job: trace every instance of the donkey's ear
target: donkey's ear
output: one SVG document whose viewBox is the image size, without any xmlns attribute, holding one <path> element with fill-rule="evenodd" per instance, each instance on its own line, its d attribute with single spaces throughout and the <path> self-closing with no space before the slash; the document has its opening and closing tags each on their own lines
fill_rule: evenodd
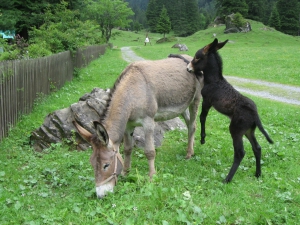
<svg viewBox="0 0 300 225">
<path fill-rule="evenodd" d="M 81 136 L 88 142 L 90 143 L 91 141 L 92 135 L 91 133 L 81 126 L 74 120 L 73 122 L 72 120 L 72 122 L 74 126 L 77 130 L 80 135 Z"/>
<path fill-rule="evenodd" d="M 220 48 L 224 47 L 224 45 L 228 42 L 228 38 L 226 41 L 218 43 L 216 49 L 217 50 L 222 49 Z"/>
<path fill-rule="evenodd" d="M 215 50 L 217 45 L 218 45 L 218 40 L 216 37 L 213 42 L 204 47 L 203 52 L 205 55 L 209 52 Z"/>
<path fill-rule="evenodd" d="M 107 132 L 103 125 L 97 121 L 94 121 L 93 123 L 96 130 L 97 137 L 98 137 L 100 141 L 103 145 L 107 146 L 109 141 L 109 137 Z"/>
</svg>

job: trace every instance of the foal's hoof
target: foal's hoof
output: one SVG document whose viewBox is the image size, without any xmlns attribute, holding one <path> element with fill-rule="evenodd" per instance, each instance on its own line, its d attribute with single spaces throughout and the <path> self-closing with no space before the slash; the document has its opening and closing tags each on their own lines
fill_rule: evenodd
<svg viewBox="0 0 300 225">
<path fill-rule="evenodd" d="M 223 181 L 224 185 L 225 184 L 231 183 L 229 182 L 232 181 L 227 178 L 225 178 Z"/>
<path fill-rule="evenodd" d="M 255 177 L 258 178 L 261 176 L 261 172 L 257 173 L 255 173 Z"/>
<path fill-rule="evenodd" d="M 205 140 L 203 139 L 202 138 L 200 142 L 202 143 L 200 144 L 205 144 Z"/>
</svg>

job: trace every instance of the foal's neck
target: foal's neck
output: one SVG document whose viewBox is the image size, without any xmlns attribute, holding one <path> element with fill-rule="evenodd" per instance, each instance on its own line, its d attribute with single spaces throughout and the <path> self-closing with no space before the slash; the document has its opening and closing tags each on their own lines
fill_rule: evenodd
<svg viewBox="0 0 300 225">
<path fill-rule="evenodd" d="M 208 55 L 207 64 L 204 70 L 203 71 L 204 75 L 204 79 L 205 83 L 210 83 L 215 82 L 221 80 L 225 79 L 224 78 L 222 74 L 222 60 L 220 56 L 217 52 L 213 52 Z"/>
</svg>

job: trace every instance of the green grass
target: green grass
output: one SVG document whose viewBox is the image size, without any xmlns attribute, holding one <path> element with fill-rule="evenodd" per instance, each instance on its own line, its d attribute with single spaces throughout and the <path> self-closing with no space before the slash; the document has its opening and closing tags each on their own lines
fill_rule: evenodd
<svg viewBox="0 0 300 225">
<path fill-rule="evenodd" d="M 128 63 L 122 61 L 120 49 L 106 51 L 105 55 L 91 63 L 88 67 L 80 71 L 79 77 L 68 83 L 60 90 L 38 101 L 32 113 L 22 117 L 19 123 L 10 131 L 9 136 L 0 143 L 0 224 L 139 224 L 263 224 L 297 224 L 300 220 L 299 212 L 300 202 L 300 160 L 298 144 L 300 137 L 300 118 L 299 107 L 249 96 L 256 102 L 263 123 L 275 143 L 270 145 L 259 131 L 256 132 L 258 140 L 262 147 L 262 176 L 259 180 L 254 177 L 255 163 L 249 142 L 245 140 L 245 149 L 247 153 L 231 183 L 226 185 L 221 182 L 231 166 L 233 156 L 232 143 L 228 128 L 229 122 L 227 118 L 213 110 L 209 114 L 207 120 L 207 136 L 205 145 L 199 144 L 199 128 L 196 132 L 195 156 L 188 161 L 184 159 L 187 142 L 187 132 L 177 130 L 166 133 L 163 145 L 157 149 L 156 165 L 157 173 L 152 184 L 148 180 L 148 165 L 142 149 L 134 148 L 132 169 L 128 177 L 121 177 L 114 192 L 101 201 L 95 197 L 93 169 L 88 161 L 92 150 L 76 151 L 63 144 L 56 144 L 42 153 L 34 152 L 28 145 L 30 133 L 41 125 L 48 113 L 64 108 L 77 101 L 83 94 L 91 91 L 94 87 L 109 88 Z M 138 54 L 146 58 L 162 58 L 175 50 L 168 47 L 173 43 L 143 47 L 143 40 L 138 44 L 131 40 L 142 34 L 122 32 L 113 43 L 119 47 L 131 45 Z M 234 39 L 236 44 L 229 45 L 222 49 L 223 62 L 238 60 L 227 56 L 239 52 L 240 56 L 252 55 L 254 51 L 260 51 L 261 43 L 254 42 L 253 47 L 243 47 L 242 38 L 238 34 L 230 35 L 230 40 Z M 183 40 L 190 48 L 190 53 L 195 51 L 212 40 L 211 30 L 205 30 Z M 283 42 L 296 52 L 297 39 L 276 33 L 272 33 L 274 42 L 281 42 L 274 37 L 282 38 Z M 248 75 L 244 74 L 237 64 L 232 63 L 233 69 L 238 74 L 227 74 L 255 78 L 255 71 L 251 70 Z M 293 84 L 293 77 L 288 74 L 284 83 Z M 266 49 L 279 53 L 274 44 Z M 276 73 L 281 65 L 274 63 L 272 68 Z M 248 57 L 248 63 L 253 64 L 257 57 Z M 280 82 L 277 76 L 269 81 Z M 267 71 L 256 64 L 257 70 Z M 254 34 L 250 34 L 253 40 L 258 39 Z M 151 36 L 160 38 L 156 33 Z M 224 41 L 226 35 L 219 38 Z M 238 59 L 245 63 L 247 59 Z M 239 34 L 244 37 L 248 34 Z M 290 65 L 295 68 L 297 64 Z"/>
</svg>

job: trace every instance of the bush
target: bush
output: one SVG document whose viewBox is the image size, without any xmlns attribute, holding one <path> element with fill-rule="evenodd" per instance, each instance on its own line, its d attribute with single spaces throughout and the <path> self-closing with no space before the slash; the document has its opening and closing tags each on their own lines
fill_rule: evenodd
<svg viewBox="0 0 300 225">
<path fill-rule="evenodd" d="M 246 25 L 246 21 L 240 13 L 236 13 L 234 16 L 233 20 L 233 24 L 237 27 L 242 27 Z"/>
<path fill-rule="evenodd" d="M 0 45 L 3 49 L 4 53 L 0 53 L 0 61 L 7 60 L 24 59 L 28 59 L 28 52 L 27 50 L 28 44 L 24 38 L 19 35 L 16 35 L 14 39 L 12 40 L 11 44 L 8 44 L 6 40 L 2 39 L 1 38 Z"/>
<path fill-rule="evenodd" d="M 104 43 L 104 41 L 101 37 L 101 33 L 99 27 L 99 25 L 94 22 L 88 20 L 84 21 L 79 20 L 79 11 L 72 11 L 66 8 L 66 5 L 62 3 L 62 4 L 51 10 L 50 9 L 45 13 L 46 22 L 38 28 L 40 29 L 34 28 L 29 32 L 30 40 L 30 44 L 35 46 L 30 48 L 31 50 L 31 55 L 37 57 L 48 55 L 49 52 L 53 53 L 57 53 L 69 50 L 74 51 L 80 47 Z M 42 46 L 42 51 L 39 51 L 37 46 Z"/>
<path fill-rule="evenodd" d="M 46 42 L 45 41 L 41 41 L 43 42 L 31 44 L 28 48 L 28 53 L 30 58 L 35 58 L 47 56 L 52 54 L 52 53 L 48 48 L 48 46 Z"/>
</svg>

